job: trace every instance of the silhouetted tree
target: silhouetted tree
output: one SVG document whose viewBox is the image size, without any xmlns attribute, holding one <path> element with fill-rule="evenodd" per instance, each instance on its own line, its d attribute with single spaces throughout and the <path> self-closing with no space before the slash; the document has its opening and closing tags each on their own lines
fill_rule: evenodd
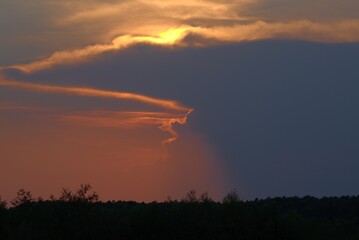
<svg viewBox="0 0 359 240">
<path fill-rule="evenodd" d="M 177 203 L 178 202 L 177 199 L 173 199 L 171 196 L 167 196 L 167 199 L 164 201 L 167 203 Z"/>
<path fill-rule="evenodd" d="M 69 202 L 73 202 L 75 198 L 74 197 L 73 193 L 71 192 L 72 191 L 66 188 L 63 188 L 60 196 L 58 200 L 61 201 Z M 57 199 L 55 198 L 54 198 L 55 200 Z"/>
<path fill-rule="evenodd" d="M 22 188 L 17 193 L 17 197 L 15 199 L 11 201 L 11 204 L 15 207 L 19 206 L 25 203 L 33 202 L 35 200 L 32 196 L 31 192 L 29 191 L 27 191 Z"/>
<path fill-rule="evenodd" d="M 213 202 L 212 198 L 209 196 L 208 192 L 203 192 L 205 193 L 202 193 L 199 199 L 200 202 L 205 202 L 203 203 L 208 202 L 206 203 L 210 202 Z"/>
<path fill-rule="evenodd" d="M 91 202 L 97 202 L 99 198 L 98 194 L 95 192 L 89 192 L 92 190 L 92 186 L 89 184 L 82 184 L 78 190 L 77 191 L 76 196 L 75 196 L 77 200 L 82 201 L 93 203 Z"/>
<path fill-rule="evenodd" d="M 196 192 L 195 190 L 191 190 L 191 192 L 190 190 L 182 200 L 184 202 L 198 202 L 197 195 L 196 197 Z"/>
<path fill-rule="evenodd" d="M 90 184 L 81 184 L 79 188 L 76 192 L 77 193 L 73 193 L 69 190 L 65 188 L 62 190 L 61 195 L 59 199 L 60 201 L 71 202 L 79 202 L 90 203 L 97 202 L 99 199 L 99 197 L 97 193 L 95 192 L 89 192 L 93 189 L 92 188 Z"/>
<path fill-rule="evenodd" d="M 0 208 L 7 208 L 7 203 L 4 199 L 3 201 L 1 195 L 0 198 Z"/>
<path fill-rule="evenodd" d="M 52 201 L 57 201 L 56 197 L 52 194 L 49 196 L 49 200 Z"/>
<path fill-rule="evenodd" d="M 222 201 L 224 205 L 225 204 L 230 204 L 235 203 L 240 201 L 240 199 L 238 193 L 237 194 L 236 190 L 233 190 L 231 191 L 224 197 Z"/>
<path fill-rule="evenodd" d="M 163 203 L 158 202 L 142 203 L 119 201 L 100 202 L 84 204 L 68 204 L 59 200 L 47 201 L 33 200 L 31 194 L 23 190 L 18 193 L 18 202 L 30 202 L 23 207 L 0 208 L 0 240 L 25 239 L 90 239 L 94 240 L 115 239 L 159 240 L 164 239 L 241 239 L 250 240 L 254 239 L 273 240 L 296 240 L 300 239 L 311 240 L 359 240 L 359 197 L 334 197 L 317 199 L 312 197 L 275 198 L 259 199 L 252 201 L 246 201 L 239 204 L 227 204 L 240 202 L 237 192 L 233 191 L 227 194 L 222 203 L 216 202 L 210 204 L 202 203 L 209 200 L 208 193 L 202 193 L 198 199 L 195 191 L 190 191 L 183 201 L 196 203 L 190 204 L 181 202 Z M 90 186 L 82 184 L 76 192 L 66 190 L 63 197 L 69 201 L 93 201 L 94 197 Z"/>
</svg>

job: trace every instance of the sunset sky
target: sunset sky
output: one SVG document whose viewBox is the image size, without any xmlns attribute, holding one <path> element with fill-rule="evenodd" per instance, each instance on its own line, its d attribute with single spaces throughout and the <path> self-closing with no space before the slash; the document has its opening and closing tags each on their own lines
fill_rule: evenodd
<svg viewBox="0 0 359 240">
<path fill-rule="evenodd" d="M 7 200 L 14 198 L 18 189 L 23 188 L 32 191 L 34 195 L 46 198 L 51 194 L 57 195 L 63 187 L 73 189 L 84 183 L 90 183 L 103 200 L 115 199 L 145 201 L 164 200 L 169 196 L 180 199 L 189 190 L 206 191 L 217 200 L 234 188 L 244 200 L 277 196 L 322 196 L 359 194 L 359 25 L 359 1 L 355 0 L 158 0 L 30 0 L 1 0 L 0 8 L 0 195 Z"/>
</svg>

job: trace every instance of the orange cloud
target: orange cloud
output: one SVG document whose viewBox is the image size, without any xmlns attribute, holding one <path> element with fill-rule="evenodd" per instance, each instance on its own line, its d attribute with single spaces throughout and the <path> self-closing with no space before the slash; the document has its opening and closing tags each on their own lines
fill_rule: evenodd
<svg viewBox="0 0 359 240">
<path fill-rule="evenodd" d="M 184 0 L 180 1 L 170 0 L 132 0 L 130 1 L 116 1 L 112 3 L 107 3 L 99 2 L 89 6 L 80 6 L 74 11 L 68 10 L 71 12 L 66 16 L 58 20 L 58 24 L 72 24 L 96 21 L 103 21 L 108 18 L 128 20 L 126 22 L 131 24 L 132 20 L 140 24 L 144 24 L 144 20 L 150 21 L 156 18 L 160 20 L 166 20 L 173 23 L 194 18 L 201 19 L 241 19 L 237 13 L 237 9 L 256 2 L 258 0 L 242 0 L 222 1 L 200 0 Z M 137 18 L 130 18 L 135 15 Z"/>
<path fill-rule="evenodd" d="M 16 81 L 11 81 L 4 79 L 0 79 L 0 86 L 20 88 L 39 92 L 65 94 L 82 96 L 95 97 L 108 98 L 126 100 L 130 100 L 152 105 L 171 110 L 182 111 L 189 112 L 191 109 L 184 106 L 178 102 L 170 100 L 156 98 L 138 94 L 126 92 L 111 91 L 95 89 L 96 88 L 71 87 L 67 87 L 50 85 L 29 83 L 22 82 Z"/>
<path fill-rule="evenodd" d="M 206 38 L 210 38 L 226 42 L 234 42 L 251 41 L 265 39 L 296 39 L 320 42 L 334 43 L 335 42 L 359 42 L 359 20 L 349 20 L 337 22 L 329 22 L 321 23 L 302 20 L 301 21 L 285 22 L 270 22 L 258 21 L 254 23 L 230 26 L 223 26 L 211 28 L 198 28 L 194 29 L 194 33 Z"/>
<path fill-rule="evenodd" d="M 76 63 L 85 61 L 97 55 L 112 51 L 118 51 L 136 44 L 143 43 L 166 46 L 173 45 L 181 41 L 187 34 L 188 29 L 185 27 L 181 28 L 173 29 L 160 33 L 158 37 L 148 36 L 121 36 L 116 38 L 109 44 L 98 44 L 90 46 L 80 49 L 69 51 L 65 51 L 57 52 L 53 54 L 47 58 L 41 60 L 26 64 L 19 64 L 7 67 L 0 67 L 0 70 L 11 68 L 20 70 L 24 72 L 30 73 L 53 67 L 57 65 L 64 65 Z"/>
<path fill-rule="evenodd" d="M 175 141 L 178 137 L 178 133 L 173 129 L 173 125 L 178 124 L 182 125 L 186 123 L 188 116 L 193 110 L 191 109 L 185 114 L 165 112 L 147 112 L 143 111 L 139 112 L 124 112 L 102 111 L 82 112 L 64 116 L 60 119 L 67 121 L 84 125 L 107 127 L 120 128 L 138 128 L 142 127 L 153 126 L 157 127 L 163 131 L 171 134 L 171 137 L 164 140 L 161 144 L 166 144 Z"/>
<path fill-rule="evenodd" d="M 42 111 L 44 110 L 39 108 L 27 106 L 14 104 L 10 103 L 0 103 L 0 111 L 14 110 L 29 111 Z"/>
<path fill-rule="evenodd" d="M 13 29 L 11 23 L 16 21 L 18 16 L 24 17 L 23 8 L 31 12 L 28 22 L 17 32 L 4 32 L 4 38 L 0 40 L 0 45 L 8 54 L 13 50 L 16 60 L 8 57 L 3 59 L 3 64 L 9 66 L 0 69 L 13 68 L 29 73 L 61 65 L 80 63 L 89 60 L 102 53 L 117 51 L 138 44 L 153 44 L 163 46 L 184 45 L 187 34 L 195 34 L 205 37 L 213 38 L 219 42 L 224 41 L 239 42 L 266 39 L 293 39 L 326 42 L 358 42 L 358 11 L 359 3 L 355 0 L 346 0 L 346 5 L 334 0 L 301 1 L 275 0 L 185 0 L 181 1 L 169 0 L 113 0 L 109 1 L 91 0 L 84 2 L 77 0 L 66 0 L 48 3 L 41 0 L 34 0 L 29 4 L 20 4 L 15 1 L 10 1 L 4 5 L 15 5 L 19 12 L 5 14 L 8 24 L 8 29 Z M 171 40 L 160 35 L 169 31 L 177 31 L 185 27 L 184 32 Z M 29 59 L 29 53 L 34 61 L 19 65 L 17 59 Z M 28 24 L 34 22 L 34 30 L 28 29 Z M 48 13 L 46 17 L 41 15 L 41 10 Z M 32 16 L 39 16 L 46 18 L 40 20 Z M 207 44 L 198 44 L 205 47 Z"/>
<path fill-rule="evenodd" d="M 66 116 L 64 119 L 95 125 L 118 127 L 135 127 L 149 125 L 154 125 L 159 127 L 162 131 L 170 133 L 171 137 L 163 141 L 163 144 L 169 143 L 175 141 L 178 136 L 177 132 L 172 128 L 176 124 L 184 125 L 187 121 L 188 115 L 194 110 L 184 106 L 178 102 L 170 100 L 155 98 L 134 93 L 102 90 L 92 88 L 70 87 L 57 86 L 41 84 L 27 83 L 15 81 L 11 81 L 0 78 L 0 86 L 7 87 L 11 87 L 30 90 L 32 91 L 48 93 L 63 94 L 75 95 L 89 97 L 109 98 L 123 100 L 129 100 L 151 105 L 171 111 L 172 112 L 123 112 L 117 113 L 97 112 L 97 114 L 90 116 L 78 115 Z"/>
<path fill-rule="evenodd" d="M 117 51 L 139 44 L 148 44 L 162 46 L 186 46 L 186 38 L 189 34 L 201 37 L 201 46 L 206 46 L 206 39 L 221 42 L 238 42 L 277 38 L 284 39 L 298 39 L 321 42 L 355 42 L 359 41 L 359 20 L 349 20 L 338 22 L 318 23 L 307 21 L 301 21 L 272 23 L 261 21 L 245 24 L 237 24 L 229 26 L 198 27 L 190 26 L 183 26 L 168 29 L 154 36 L 146 35 L 138 36 L 126 35 L 117 37 L 109 44 L 98 44 L 75 50 L 57 52 L 46 58 L 26 64 L 18 64 L 6 67 L 0 67 L 2 70 L 10 68 L 17 69 L 27 73 L 31 73 L 60 65 L 66 65 L 84 62 L 100 54 Z"/>
</svg>

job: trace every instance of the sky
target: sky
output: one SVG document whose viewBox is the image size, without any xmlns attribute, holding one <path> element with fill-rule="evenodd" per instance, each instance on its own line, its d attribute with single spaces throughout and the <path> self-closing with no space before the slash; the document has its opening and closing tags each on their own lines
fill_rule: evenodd
<svg viewBox="0 0 359 240">
<path fill-rule="evenodd" d="M 9 200 L 15 197 L 18 189 L 24 188 L 43 198 L 59 194 L 62 188 L 76 189 L 80 184 L 90 183 L 103 200 L 164 201 L 168 196 L 179 199 L 192 189 L 200 193 L 207 191 L 214 199 L 219 200 L 232 189 L 236 189 L 242 199 L 249 199 L 282 196 L 334 196 L 359 194 L 359 124 L 358 106 L 359 102 L 359 70 L 357 58 L 359 51 L 359 2 L 355 0 L 338 1 L 334 0 L 181 0 L 90 0 L 86 1 L 72 0 L 57 1 L 47 0 L 2 0 L 0 7 L 0 196 Z"/>
</svg>

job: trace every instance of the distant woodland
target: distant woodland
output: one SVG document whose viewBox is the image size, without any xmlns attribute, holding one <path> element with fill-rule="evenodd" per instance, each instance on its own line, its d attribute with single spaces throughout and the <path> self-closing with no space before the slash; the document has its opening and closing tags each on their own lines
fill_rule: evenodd
<svg viewBox="0 0 359 240">
<path fill-rule="evenodd" d="M 169 199 L 164 202 L 143 203 L 119 201 L 100 202 L 97 194 L 93 192 L 90 185 L 81 185 L 77 191 L 72 192 L 64 188 L 58 198 L 52 196 L 48 199 L 34 198 L 31 193 L 23 189 L 19 190 L 17 197 L 8 203 L 0 199 L 0 240 L 22 239 L 73 240 L 87 239 L 91 240 L 152 239 L 203 239 L 284 240 L 296 239 L 301 240 L 319 239 L 328 240 L 359 240 L 359 196 L 329 197 L 319 199 L 312 197 L 271 198 L 260 200 L 242 201 L 235 191 L 228 193 L 221 202 L 214 202 L 207 193 L 198 194 L 194 191 L 190 191 L 180 200 Z"/>
</svg>

